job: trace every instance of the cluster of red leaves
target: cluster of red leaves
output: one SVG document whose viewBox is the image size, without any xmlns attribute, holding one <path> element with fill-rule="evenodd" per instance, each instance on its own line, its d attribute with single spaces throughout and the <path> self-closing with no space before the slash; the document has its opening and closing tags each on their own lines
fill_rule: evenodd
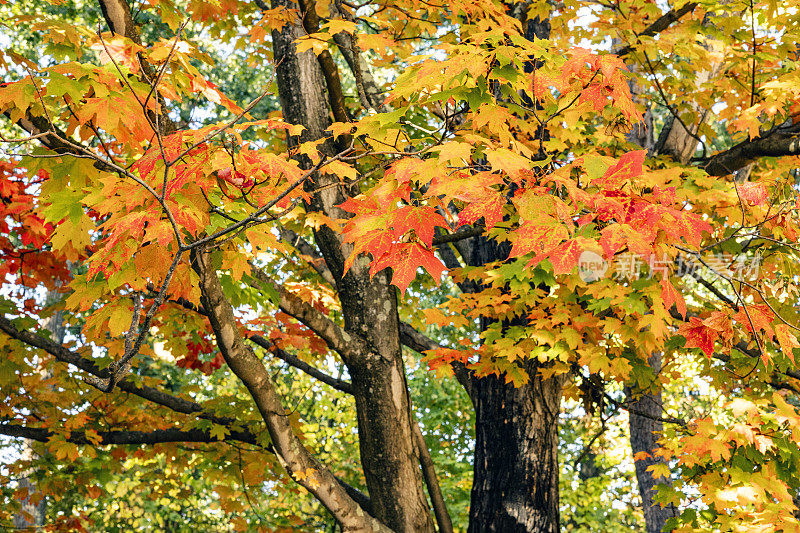
<svg viewBox="0 0 800 533">
<path fill-rule="evenodd" d="M 9 275 L 18 275 L 21 285 L 32 286 L 41 283 L 48 287 L 52 287 L 68 279 L 69 273 L 62 258 L 46 248 L 54 230 L 53 225 L 47 222 L 38 212 L 35 203 L 35 189 L 41 186 L 50 176 L 44 171 L 39 171 L 35 178 L 30 179 L 12 163 L 0 161 L 0 277 L 7 279 Z"/>
<path fill-rule="evenodd" d="M 359 253 L 370 253 L 373 258 L 370 271 L 372 275 L 388 267 L 393 269 L 392 281 L 403 293 L 415 276 L 419 267 L 424 267 L 437 283 L 446 268 L 434 254 L 432 246 L 436 226 L 448 227 L 447 221 L 432 207 L 412 205 L 411 188 L 406 180 L 397 187 L 392 184 L 374 189 L 371 194 L 350 198 L 341 204 L 341 208 L 359 215 L 346 224 L 343 231 L 344 238 L 355 245 L 353 252 L 347 259 L 345 266 L 348 270 Z"/>
<path fill-rule="evenodd" d="M 540 75 L 532 79 L 532 88 L 536 97 L 541 99 L 547 87 L 553 87 L 559 94 L 580 93 L 579 103 L 589 103 L 593 111 L 600 112 L 610 103 L 621 111 L 625 119 L 634 123 L 641 120 L 642 116 L 633 101 L 624 73 L 628 70 L 621 58 L 611 54 L 597 54 L 587 49 L 577 47 L 571 49 L 558 77 L 550 78 Z"/>
<path fill-rule="evenodd" d="M 221 367 L 224 362 L 222 355 L 218 351 L 210 361 L 200 359 L 200 355 L 211 354 L 214 350 L 214 345 L 208 338 L 203 337 L 196 341 L 190 340 L 186 341 L 187 354 L 176 361 L 176 365 L 180 367 L 192 370 L 199 370 L 205 374 L 209 375 Z"/>
<path fill-rule="evenodd" d="M 765 341 L 770 341 L 778 345 L 785 356 L 793 362 L 794 358 L 793 350 L 800 346 L 789 325 L 779 322 L 775 324 L 776 318 L 775 314 L 769 306 L 762 304 L 741 306 L 736 312 L 730 311 L 713 311 L 706 318 L 691 317 L 689 322 L 682 324 L 677 332 L 686 339 L 686 348 L 700 348 L 709 359 L 713 354 L 717 343 L 721 344 L 721 351 L 730 351 L 734 338 L 734 321 L 742 326 L 744 330 Z M 769 355 L 762 350 L 762 358 L 765 365 L 769 362 Z"/>
</svg>

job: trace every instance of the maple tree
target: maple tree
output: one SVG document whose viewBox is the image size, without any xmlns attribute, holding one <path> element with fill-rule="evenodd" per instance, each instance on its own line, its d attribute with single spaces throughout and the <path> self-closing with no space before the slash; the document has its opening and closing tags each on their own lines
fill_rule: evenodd
<svg viewBox="0 0 800 533">
<path fill-rule="evenodd" d="M 191 520 L 214 529 L 320 528 L 329 519 L 346 531 L 558 531 L 565 510 L 568 529 L 581 529 L 579 489 L 558 500 L 568 472 L 559 462 L 559 424 L 586 481 L 610 425 L 628 432 L 646 531 L 797 530 L 800 487 L 797 286 L 800 9 L 794 2 L 565 2 L 291 1 L 100 0 L 95 4 L 51 1 L 30 12 L 6 3 L 0 108 L 7 119 L 0 138 L 0 270 L 4 277 L 0 323 L 0 434 L 37 443 L 2 471 L 5 521 L 23 504 L 49 496 L 53 529 L 129 528 L 143 512 L 166 528 Z M 443 431 L 457 444 L 454 452 L 436 438 Z M 472 475 L 468 507 L 462 483 Z M 67 329 L 62 339 L 44 322 Z M 9 483 L 27 475 L 37 483 Z"/>
</svg>

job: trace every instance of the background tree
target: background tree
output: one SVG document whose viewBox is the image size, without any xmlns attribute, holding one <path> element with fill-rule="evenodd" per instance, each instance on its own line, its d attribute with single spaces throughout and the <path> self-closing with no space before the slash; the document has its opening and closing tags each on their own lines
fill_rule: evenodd
<svg viewBox="0 0 800 533">
<path fill-rule="evenodd" d="M 559 504 L 559 417 L 565 422 L 563 486 L 580 465 L 580 479 L 600 479 L 613 454 L 596 451 L 628 410 L 646 528 L 796 528 L 797 460 L 794 353 L 797 204 L 794 157 L 800 150 L 796 113 L 796 7 L 771 3 L 551 3 L 305 2 L 193 2 L 101 0 L 96 6 L 45 7 L 37 17 L 5 5 L 12 28 L 0 105 L 9 120 L 2 174 L 3 348 L 1 434 L 42 442 L 36 490 L 57 496 L 78 482 L 86 494 L 53 501 L 49 517 L 62 527 L 140 527 L 144 515 L 176 529 L 194 519 L 219 528 L 282 527 L 320 528 L 330 518 L 347 531 L 515 531 L 557 531 L 561 522 L 579 528 L 586 511 Z M 61 343 L 36 329 L 53 312 L 62 312 L 70 334 Z M 110 520 L 98 497 L 115 506 L 131 486 L 138 496 Z M 434 371 L 457 380 L 433 385 L 406 346 Z M 41 305 L 43 289 L 64 291 L 63 306 Z M 465 466 L 472 462 L 473 478 L 468 515 L 464 497 Z M 35 466 L 22 458 L 8 468 L 10 478 Z M 575 420 L 583 420 L 580 451 L 573 451 Z M 8 503 L 27 496 L 9 484 Z M 316 500 L 290 501 L 300 487 Z M 654 495 L 653 479 L 675 480 Z"/>
</svg>

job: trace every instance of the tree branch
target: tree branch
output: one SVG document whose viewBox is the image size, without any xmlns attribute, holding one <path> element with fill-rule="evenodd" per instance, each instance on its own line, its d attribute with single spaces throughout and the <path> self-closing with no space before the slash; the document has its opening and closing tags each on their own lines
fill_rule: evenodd
<svg viewBox="0 0 800 533">
<path fill-rule="evenodd" d="M 335 389 L 348 394 L 353 394 L 353 390 L 352 385 L 348 382 L 334 377 L 324 373 L 300 359 L 300 358 L 281 349 L 267 339 L 260 335 L 250 335 L 248 338 L 257 345 L 265 349 L 291 366 L 328 385 Z"/>
<path fill-rule="evenodd" d="M 429 350 L 434 350 L 442 347 L 441 345 L 419 332 L 409 324 L 405 322 L 400 322 L 400 340 L 403 345 L 419 353 L 422 353 Z M 464 364 L 455 360 L 450 365 L 458 382 L 460 383 L 474 403 L 472 381 L 471 374 Z"/>
<path fill-rule="evenodd" d="M 672 9 L 657 19 L 644 30 L 636 35 L 637 37 L 648 36 L 653 36 L 668 28 L 672 24 L 697 7 L 698 2 L 690 2 L 678 9 Z M 616 52 L 617 56 L 622 57 L 630 53 L 634 50 L 634 46 L 628 45 Z"/>
<path fill-rule="evenodd" d="M 0 316 L 0 329 L 10 337 L 20 341 L 30 346 L 41 349 L 51 354 L 58 360 L 72 365 L 89 374 L 102 379 L 108 379 L 108 372 L 97 367 L 94 362 L 76 353 L 53 341 L 40 336 L 30 331 L 18 329 L 13 323 L 4 316 Z M 182 414 L 192 414 L 220 425 L 228 427 L 239 423 L 233 419 L 219 416 L 207 411 L 198 403 L 178 397 L 148 386 L 138 386 L 126 379 L 121 381 L 116 385 L 123 391 Z"/>
<path fill-rule="evenodd" d="M 414 441 L 419 457 L 423 475 L 431 501 L 438 527 L 439 533 L 453 533 L 452 521 L 443 498 L 433 462 L 422 432 L 417 422 L 413 421 L 412 429 Z"/>
<path fill-rule="evenodd" d="M 220 350 L 228 366 L 247 388 L 267 426 L 276 454 L 283 465 L 293 476 L 297 482 L 316 497 L 331 513 L 345 530 L 376 531 L 390 533 L 389 529 L 366 513 L 325 466 L 310 453 L 295 434 L 286 415 L 285 410 L 266 369 L 251 347 L 247 344 L 238 329 L 232 306 L 224 295 L 220 282 L 210 261 L 210 251 L 201 249 L 193 252 L 193 267 L 199 276 L 203 305 L 208 314 Z"/>
<path fill-rule="evenodd" d="M 257 445 L 258 443 L 255 435 L 248 431 L 232 431 L 222 439 L 217 439 L 207 431 L 198 429 L 183 430 L 174 428 L 146 432 L 130 430 L 102 431 L 97 431 L 100 441 L 96 443 L 82 431 L 71 431 L 67 441 L 75 444 L 88 445 L 129 445 L 183 442 L 208 443 L 223 441 L 237 441 Z M 57 433 L 43 428 L 33 428 L 12 424 L 0 423 L 0 434 L 20 438 L 25 438 L 43 442 L 47 441 Z"/>
<path fill-rule="evenodd" d="M 294 231 L 288 229 L 281 225 L 278 225 L 280 240 L 288 244 L 297 250 L 301 254 L 310 258 L 309 264 L 323 279 L 327 283 L 332 287 L 336 288 L 336 282 L 321 253 L 311 244 Z"/>
<path fill-rule="evenodd" d="M 232 429 L 241 423 L 231 418 L 219 416 L 206 410 L 198 403 L 178 397 L 148 386 L 137 386 L 127 379 L 119 382 L 117 386 L 120 390 L 182 414 L 192 414 L 198 417 L 226 427 L 230 430 L 231 438 L 225 440 L 236 440 L 247 443 L 257 443 L 256 435 L 248 428 Z M 33 347 L 42 349 L 54 356 L 58 360 L 69 364 L 98 377 L 107 377 L 107 373 L 98 369 L 94 363 L 57 343 L 28 331 L 17 329 L 6 317 L 0 316 L 0 329 L 11 337 Z M 368 496 L 343 481 L 339 480 L 347 493 L 369 513 L 371 513 L 371 504 Z M 37 429 L 32 433 L 22 434 L 0 433 L 15 436 L 39 440 Z M 212 442 L 201 440 L 184 440 L 179 439 L 172 441 L 163 440 L 157 442 Z M 271 444 L 265 447 L 266 452 L 275 453 Z M 197 436 L 197 433 L 184 432 L 188 437 Z M 108 444 L 126 444 L 123 442 L 108 442 Z M 206 314 L 200 309 L 201 314 Z M 166 434 L 161 434 L 164 439 Z M 45 436 L 44 440 L 50 437 Z"/>
<path fill-rule="evenodd" d="M 367 353 L 368 349 L 364 341 L 348 333 L 324 314 L 314 308 L 309 304 L 290 292 L 273 280 L 262 270 L 253 266 L 251 272 L 253 278 L 262 285 L 272 287 L 279 295 L 279 307 L 286 313 L 300 321 L 326 342 L 330 348 L 340 354 L 346 361 Z"/>
<path fill-rule="evenodd" d="M 442 244 L 453 242 L 481 235 L 487 230 L 481 226 L 477 226 L 475 227 L 469 227 L 465 229 L 461 229 L 453 233 L 449 234 L 438 235 L 434 237 L 432 242 L 433 246 L 438 246 Z"/>
<path fill-rule="evenodd" d="M 778 129 L 767 135 L 755 139 L 744 141 L 724 151 L 714 155 L 706 162 L 701 164 L 708 174 L 714 176 L 722 176 L 730 174 L 740 169 L 758 157 L 780 157 L 800 154 L 800 125 L 793 125 L 787 128 Z"/>
<path fill-rule="evenodd" d="M 337 67 L 330 52 L 326 49 L 316 56 L 325 79 L 329 100 L 329 104 L 333 113 L 334 117 L 337 122 L 349 122 L 350 120 L 347 111 L 341 83 Z M 320 20 L 315 10 L 316 3 L 308 0 L 298 0 L 302 13 L 302 21 L 304 28 L 309 35 L 320 32 Z M 349 139 L 346 139 L 345 144 L 349 144 Z"/>
</svg>

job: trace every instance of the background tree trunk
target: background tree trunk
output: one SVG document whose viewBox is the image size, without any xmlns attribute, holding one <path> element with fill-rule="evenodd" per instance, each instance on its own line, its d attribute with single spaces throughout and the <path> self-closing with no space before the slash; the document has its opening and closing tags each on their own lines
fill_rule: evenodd
<svg viewBox="0 0 800 533">
<path fill-rule="evenodd" d="M 661 484 L 671 485 L 672 481 L 670 477 L 653 478 L 647 467 L 656 464 L 665 464 L 664 459 L 655 455 L 659 439 L 663 431 L 663 423 L 629 411 L 629 437 L 633 455 L 643 452 L 649 456 L 645 461 L 635 461 L 635 469 L 645 522 L 646 533 L 662 532 L 668 519 L 676 514 L 675 506 L 663 507 L 652 502 L 657 491 L 656 485 Z M 634 102 L 646 106 L 643 121 L 635 125 L 627 136 L 629 142 L 639 145 L 651 155 L 655 149 L 653 126 L 653 116 L 648 101 L 641 97 L 642 88 L 631 80 L 629 84 Z M 662 417 L 662 394 L 661 387 L 646 391 L 635 391 L 630 384 L 623 388 L 626 396 L 626 405 L 634 411 L 656 418 Z M 691 138 L 683 128 L 685 135 L 679 137 L 674 134 L 663 134 L 669 137 L 669 146 L 680 141 L 681 149 L 688 149 Z M 648 363 L 656 377 L 661 369 L 661 352 L 649 355 Z M 669 119 L 664 128 L 671 128 L 675 123 Z M 629 70 L 638 71 L 637 65 L 631 65 Z M 674 158 L 679 157 L 675 151 Z"/>
<path fill-rule="evenodd" d="M 671 479 L 663 477 L 654 478 L 651 472 L 647 470 L 652 465 L 665 463 L 664 459 L 654 455 L 663 431 L 663 423 L 657 419 L 663 417 L 663 410 L 661 400 L 661 391 L 638 394 L 628 387 L 624 387 L 627 398 L 626 404 L 629 408 L 630 442 L 634 456 L 641 452 L 647 453 L 648 457 L 635 461 L 635 470 L 640 492 L 647 533 L 662 533 L 668 519 L 677 515 L 677 510 L 673 504 L 665 507 L 655 503 L 653 499 L 657 491 L 656 484 L 671 484 Z M 656 352 L 649 359 L 649 364 L 656 374 L 661 370 L 661 352 Z"/>
</svg>

